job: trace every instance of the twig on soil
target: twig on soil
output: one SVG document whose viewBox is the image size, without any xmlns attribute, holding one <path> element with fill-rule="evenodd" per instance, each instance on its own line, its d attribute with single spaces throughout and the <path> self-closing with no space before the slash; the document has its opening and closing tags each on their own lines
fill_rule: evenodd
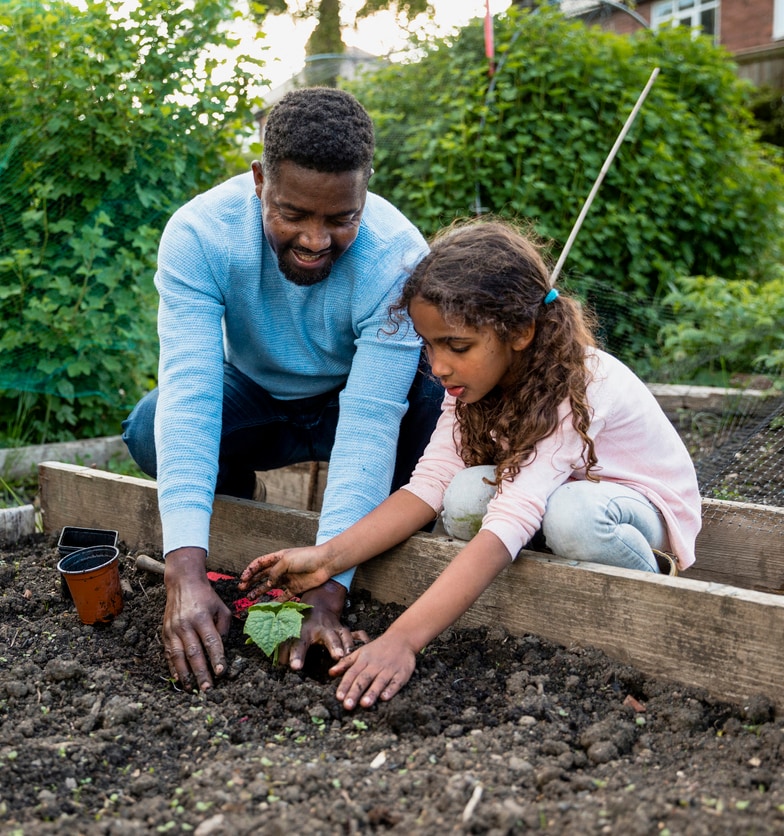
<svg viewBox="0 0 784 836">
<path fill-rule="evenodd" d="M 473 814 L 483 794 L 483 787 L 481 783 L 478 783 L 474 788 L 472 795 L 465 807 L 462 814 L 462 820 L 464 823 L 469 821 Z"/>
<path fill-rule="evenodd" d="M 376 755 L 376 756 L 370 764 L 370 769 L 377 769 L 381 767 L 386 761 L 386 754 L 383 750 Z"/>
</svg>

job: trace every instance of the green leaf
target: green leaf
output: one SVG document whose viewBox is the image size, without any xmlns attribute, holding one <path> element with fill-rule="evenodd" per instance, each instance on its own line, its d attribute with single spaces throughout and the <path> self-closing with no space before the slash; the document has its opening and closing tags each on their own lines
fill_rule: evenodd
<svg viewBox="0 0 784 836">
<path fill-rule="evenodd" d="M 266 602 L 252 605 L 248 610 L 244 633 L 249 636 L 247 643 L 253 642 L 259 646 L 266 655 L 273 657 L 273 663 L 277 664 L 280 645 L 291 638 L 299 638 L 305 610 L 311 609 L 311 605 L 290 601 L 287 602 Z"/>
</svg>

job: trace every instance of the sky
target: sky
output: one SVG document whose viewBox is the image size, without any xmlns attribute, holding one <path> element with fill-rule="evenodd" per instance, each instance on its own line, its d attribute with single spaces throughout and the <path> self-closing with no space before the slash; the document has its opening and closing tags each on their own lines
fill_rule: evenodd
<svg viewBox="0 0 784 836">
<path fill-rule="evenodd" d="M 290 15 L 268 17 L 264 27 L 266 38 L 261 42 L 267 48 L 264 53 L 266 63 L 265 72 L 273 89 L 303 68 L 305 57 L 305 44 L 315 25 L 315 21 L 297 21 Z M 350 24 L 343 29 L 343 39 L 347 46 L 359 48 L 371 54 L 386 55 L 402 48 L 406 41 L 406 34 L 397 26 L 393 13 L 381 12 L 360 22 L 356 29 Z M 423 17 L 415 22 L 434 35 L 445 35 L 476 17 L 483 17 L 485 13 L 485 0 L 430 0 L 436 12 L 432 24 Z M 504 11 L 511 5 L 511 0 L 490 0 L 490 10 L 493 15 Z M 355 11 L 363 4 L 363 0 L 344 0 L 344 7 L 353 21 Z M 243 48 L 253 49 L 252 33 L 243 36 Z M 303 0 L 295 0 L 299 5 L 303 5 Z M 290 1 L 290 8 L 296 4 Z"/>
</svg>

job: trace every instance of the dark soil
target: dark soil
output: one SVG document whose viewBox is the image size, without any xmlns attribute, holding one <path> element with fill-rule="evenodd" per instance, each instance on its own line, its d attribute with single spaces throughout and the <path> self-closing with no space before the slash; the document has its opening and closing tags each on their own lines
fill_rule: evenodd
<svg viewBox="0 0 784 836">
<path fill-rule="evenodd" d="M 715 702 L 702 693 L 650 678 L 591 649 L 561 647 L 532 636 L 512 637 L 497 629 L 449 630 L 423 652 L 412 680 L 394 700 L 371 710 L 343 711 L 317 658 L 306 675 L 274 667 L 255 645 L 245 645 L 242 620 L 236 619 L 227 644 L 230 672 L 207 694 L 178 692 L 169 681 L 158 633 L 165 603 L 162 578 L 139 571 L 125 552 L 120 563 L 126 609 L 109 627 L 82 626 L 72 604 L 62 597 L 55 542 L 41 535 L 0 552 L 0 831 L 4 834 L 262 834 L 443 833 L 666 834 L 770 834 L 784 831 L 784 724 L 763 694 L 741 707 Z M 345 613 L 349 624 L 376 636 L 400 610 L 356 593 Z M 218 583 L 228 603 L 236 596 L 232 583 Z"/>
</svg>

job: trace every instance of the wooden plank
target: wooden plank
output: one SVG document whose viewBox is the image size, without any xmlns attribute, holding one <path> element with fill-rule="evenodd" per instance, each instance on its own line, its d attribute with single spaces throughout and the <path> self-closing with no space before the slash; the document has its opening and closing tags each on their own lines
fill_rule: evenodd
<svg viewBox="0 0 784 836">
<path fill-rule="evenodd" d="M 267 471 L 258 471 L 257 475 L 262 479 L 266 488 L 266 503 L 280 505 L 285 507 L 316 511 L 320 510 L 326 485 L 327 462 L 307 462 Z"/>
<path fill-rule="evenodd" d="M 784 599 L 777 596 L 681 578 L 672 578 L 531 554 L 519 558 L 500 575 L 459 622 L 460 626 L 502 625 L 512 634 L 532 633 L 566 646 L 594 646 L 622 663 L 632 665 L 649 675 L 702 688 L 718 699 L 742 703 L 755 693 L 768 694 L 784 709 L 784 661 L 776 650 L 784 638 Z M 378 600 L 409 605 L 444 567 L 445 561 L 420 547 L 415 555 L 398 553 L 372 560 L 358 569 L 354 583 L 359 587 L 369 589 Z"/>
<path fill-rule="evenodd" d="M 697 563 L 684 573 L 684 577 L 727 584 L 775 594 L 784 594 L 784 508 L 745 503 L 706 499 L 702 503 L 703 526 L 696 543 Z"/>
<path fill-rule="evenodd" d="M 0 509 L 0 545 L 10 544 L 35 533 L 36 511 L 33 505 L 25 505 L 17 507 Z"/>
<path fill-rule="evenodd" d="M 649 674 L 705 689 L 716 698 L 740 702 L 757 692 L 769 693 L 784 709 L 784 656 L 774 650 L 784 645 L 784 597 L 684 577 L 672 578 L 569 561 L 525 551 L 491 586 L 461 620 L 462 625 L 501 624 L 513 634 L 533 633 L 564 645 L 590 645 Z M 155 483 L 57 463 L 45 463 L 40 467 L 41 495 L 45 531 L 55 535 L 64 524 L 116 529 L 127 549 L 161 549 Z M 253 556 L 279 548 L 313 543 L 318 514 L 223 497 L 215 499 L 209 567 L 239 573 Z M 358 568 L 355 583 L 381 601 L 409 605 L 443 569 L 462 545 L 446 538 L 422 534 Z"/>
<path fill-rule="evenodd" d="M 154 482 L 61 463 L 43 463 L 40 474 L 45 531 L 55 534 L 65 525 L 116 529 L 130 548 L 161 551 L 161 534 Z M 720 583 L 761 591 L 777 593 L 784 587 L 784 550 L 781 545 L 784 528 L 784 509 L 714 500 L 703 500 L 705 524 L 697 540 L 697 564 L 683 575 L 690 579 Z M 211 544 L 211 561 L 226 563 L 224 568 L 243 568 L 251 557 L 286 545 L 309 544 L 314 541 L 317 524 L 315 515 L 300 517 L 262 511 L 246 512 L 247 507 L 275 508 L 222 496 L 215 504 Z"/>
<path fill-rule="evenodd" d="M 103 467 L 113 458 L 126 460 L 130 458 L 125 444 L 120 436 L 109 436 L 81 441 L 61 442 L 39 445 L 0 449 L 0 472 L 6 480 L 22 479 L 35 474 L 37 466 L 42 461 L 53 460 Z"/>
<path fill-rule="evenodd" d="M 162 534 L 158 510 L 156 482 L 150 480 L 108 473 L 95 469 L 60 463 L 44 462 L 38 467 L 44 532 L 54 535 L 67 525 L 118 530 L 118 538 L 131 551 L 147 550 L 159 554 L 162 548 Z M 316 513 L 292 509 L 228 497 L 220 497 L 215 501 L 211 529 L 210 552 L 210 568 L 237 571 L 242 570 L 252 557 L 286 546 L 313 544 L 319 519 Z"/>
<path fill-rule="evenodd" d="M 759 389 L 725 388 L 689 385 L 648 383 L 648 387 L 665 413 L 673 420 L 684 410 L 692 413 L 707 412 L 717 414 L 736 411 L 740 414 L 760 417 L 769 413 L 780 394 L 776 389 Z"/>
</svg>

